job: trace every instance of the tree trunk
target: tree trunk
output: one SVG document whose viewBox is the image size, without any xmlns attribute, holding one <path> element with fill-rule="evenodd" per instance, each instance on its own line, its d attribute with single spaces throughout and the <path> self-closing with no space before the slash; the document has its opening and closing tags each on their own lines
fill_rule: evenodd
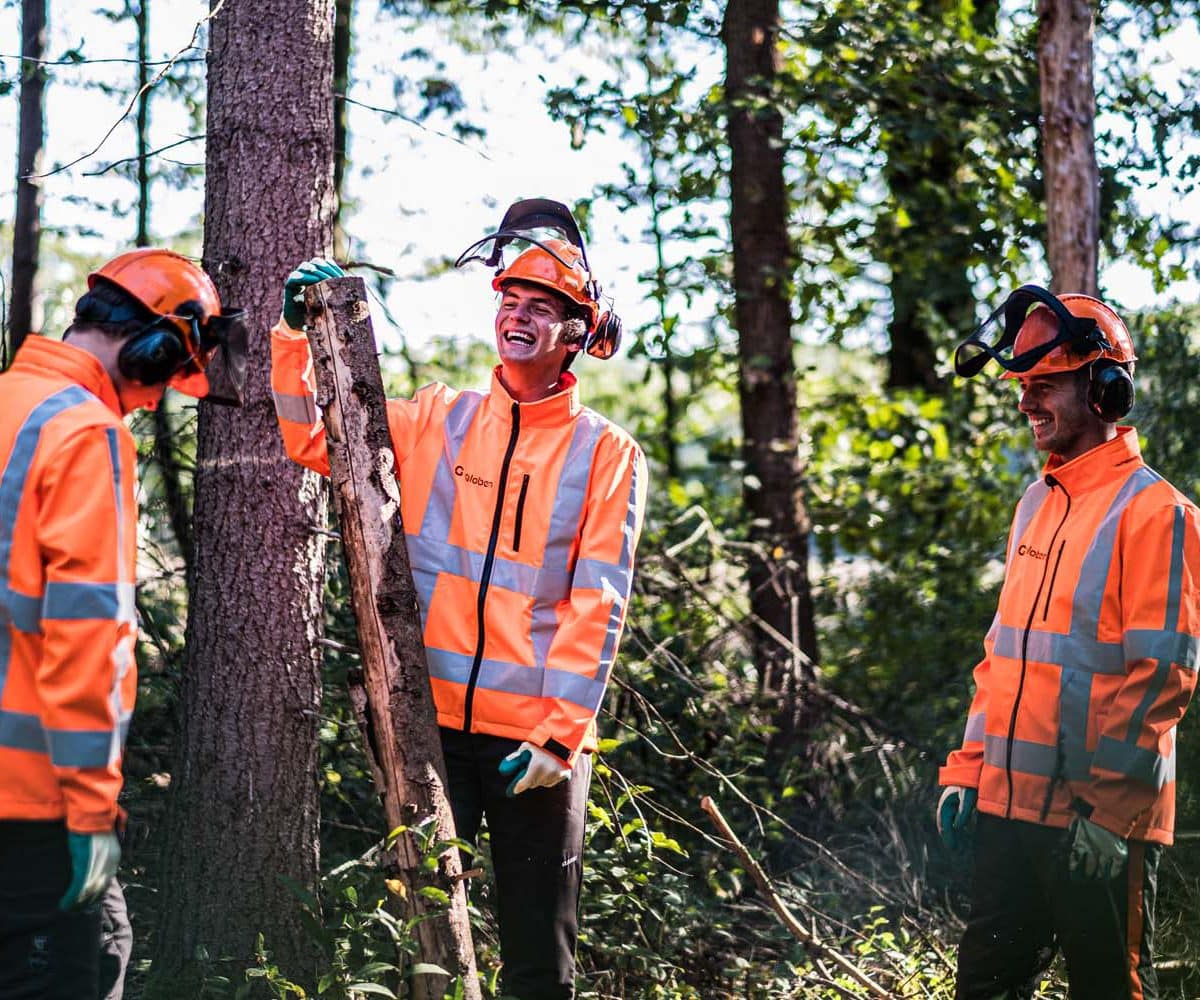
<svg viewBox="0 0 1200 1000">
<path fill-rule="evenodd" d="M 149 78 L 149 10 L 150 0 L 136 0 L 132 13 L 137 29 L 137 52 L 138 58 L 137 77 L 138 93 L 136 117 L 137 175 L 138 196 L 135 246 L 145 247 L 150 245 L 148 225 L 150 202 L 149 198 L 150 182 L 148 158 L 149 144 L 149 104 L 151 92 L 148 86 Z"/>
<path fill-rule="evenodd" d="M 181 761 L 175 770 L 160 893 L 162 903 L 150 995 L 177 999 L 194 995 L 201 975 L 217 971 L 240 983 L 261 935 L 276 964 L 294 981 L 313 983 L 319 950 L 303 929 L 298 901 L 286 882 L 312 890 L 318 875 L 317 729 L 320 694 L 322 599 L 327 492 L 321 478 L 288 461 L 280 444 L 270 389 L 268 330 L 279 314 L 281 284 L 294 263 L 329 249 L 332 233 L 332 0 L 225 0 L 210 25 L 204 259 L 225 303 L 246 307 L 250 352 L 244 408 L 237 410 L 201 403 L 194 508 L 195 533 L 182 696 Z"/>
<path fill-rule="evenodd" d="M 35 283 L 38 269 L 41 228 L 42 180 L 34 176 L 40 172 L 44 146 L 44 94 L 47 73 L 41 62 L 44 58 L 47 38 L 47 0 L 22 0 L 21 34 L 22 46 L 16 198 L 13 238 L 12 281 L 9 327 L 11 334 L 11 355 L 15 354 L 25 336 L 41 323 L 34 313 Z"/>
<path fill-rule="evenodd" d="M 744 494 L 754 547 L 749 576 L 751 611 L 758 621 L 755 655 L 766 691 L 780 695 L 780 741 L 784 749 L 808 728 L 800 683 L 811 678 L 817 645 L 807 564 L 809 523 L 802 497 L 790 298 L 793 257 L 787 230 L 787 199 L 784 176 L 783 122 L 772 93 L 777 72 L 778 0 L 729 0 L 722 29 L 727 58 L 726 92 L 731 163 L 731 219 L 736 322 L 739 342 L 739 386 L 745 467 Z M 778 638 L 790 641 L 792 652 Z"/>
<path fill-rule="evenodd" d="M 1038 60 L 1041 91 L 1043 151 L 1043 169 L 1046 191 L 1047 255 L 1052 277 L 1051 289 L 1056 292 L 1080 292 L 1096 296 L 1098 288 L 1099 178 L 1095 149 L 1095 97 L 1093 77 L 1093 5 L 1087 0 L 1039 0 Z"/>
<path fill-rule="evenodd" d="M 436 853 L 437 867 L 427 871 L 420 838 L 436 831 L 436 841 L 448 842 L 457 835 L 445 790 L 446 774 L 428 672 L 418 601 L 407 552 L 384 392 L 363 280 L 356 277 L 321 283 L 307 295 L 320 306 L 309 335 L 318 387 L 317 402 L 324 412 L 334 497 L 351 586 L 367 707 L 363 742 L 374 758 L 371 762 L 389 830 L 404 829 L 395 839 L 393 862 L 406 889 L 400 906 L 405 920 L 412 923 L 418 946 L 416 961 L 444 969 L 459 980 L 465 1000 L 480 1000 L 459 851 L 450 847 Z M 413 1000 L 440 1000 L 452 985 L 444 975 L 426 973 L 412 978 Z M 426 895 L 429 886 L 450 897 L 449 907 Z"/>
<path fill-rule="evenodd" d="M 334 254 L 336 259 L 345 260 L 348 252 L 348 242 L 344 228 L 344 180 L 347 161 L 348 127 L 348 105 L 345 100 L 350 84 L 349 70 L 352 42 L 353 0 L 335 0 L 335 18 L 333 44 L 334 142 L 333 184 L 336 201 L 334 228 Z"/>
</svg>

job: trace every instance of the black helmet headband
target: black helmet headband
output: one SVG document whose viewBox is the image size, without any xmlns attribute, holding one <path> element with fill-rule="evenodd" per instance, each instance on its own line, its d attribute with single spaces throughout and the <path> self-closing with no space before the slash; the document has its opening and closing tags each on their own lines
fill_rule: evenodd
<svg viewBox="0 0 1200 1000">
<path fill-rule="evenodd" d="M 1019 374 L 1027 372 L 1052 351 L 1061 346 L 1083 355 L 1113 349 L 1093 318 L 1073 315 L 1056 295 L 1038 285 L 1026 284 L 1018 288 L 956 348 L 954 358 L 955 371 L 959 376 L 970 378 L 978 374 L 989 360 L 995 360 L 1007 371 Z M 1059 331 L 1055 337 L 1018 355 L 1005 357 L 1014 347 L 1020 329 L 1032 308 L 1037 305 L 1043 305 L 1050 309 L 1058 321 Z M 1003 316 L 1003 330 L 999 340 L 992 344 L 986 343 L 985 334 Z"/>
</svg>

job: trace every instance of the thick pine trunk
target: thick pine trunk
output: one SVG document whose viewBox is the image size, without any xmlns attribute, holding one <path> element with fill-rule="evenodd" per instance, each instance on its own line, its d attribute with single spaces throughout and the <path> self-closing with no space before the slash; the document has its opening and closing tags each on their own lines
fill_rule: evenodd
<svg viewBox="0 0 1200 1000">
<path fill-rule="evenodd" d="M 744 501 L 751 519 L 755 551 L 750 568 L 751 610 L 761 624 L 754 630 L 757 658 L 765 690 L 780 695 L 781 750 L 806 729 L 803 694 L 798 684 L 811 676 L 811 669 L 777 640 L 783 636 L 815 661 L 817 646 L 807 565 L 809 523 L 802 496 L 790 299 L 793 259 L 787 228 L 788 209 L 784 175 L 783 122 L 772 93 L 777 72 L 778 0 L 729 0 L 722 29 L 727 58 L 726 92 L 731 163 L 731 217 L 736 323 L 739 341 L 739 386 L 745 467 Z"/>
<path fill-rule="evenodd" d="M 1093 4 L 1085 0 L 1039 0 L 1038 61 L 1041 87 L 1043 163 L 1046 193 L 1047 255 L 1052 277 L 1051 288 L 1057 292 L 1080 292 L 1093 295 L 1098 294 L 1099 178 L 1095 149 L 1095 101 L 1092 46 L 1094 19 Z"/>
<path fill-rule="evenodd" d="M 321 479 L 288 461 L 281 446 L 270 391 L 268 330 L 279 314 L 281 284 L 294 263 L 329 249 L 332 233 L 332 0 L 225 0 L 210 26 L 204 262 L 226 304 L 246 307 L 251 346 L 244 408 L 239 411 L 201 403 L 194 508 L 195 534 L 183 686 L 182 759 L 176 769 L 161 883 L 161 906 L 151 996 L 187 998 L 199 973 L 218 970 L 241 983 L 241 970 L 252 964 L 258 934 L 289 978 L 312 983 L 318 952 L 300 924 L 300 905 L 285 880 L 311 890 L 318 876 L 317 741 L 324 560 L 327 490 Z"/>
<path fill-rule="evenodd" d="M 344 260 L 348 251 L 348 243 L 345 231 L 344 177 L 348 160 L 348 105 L 345 98 L 350 86 L 349 70 L 352 45 L 353 0 L 335 0 L 335 20 L 333 41 L 334 143 L 333 183 L 336 202 L 334 225 L 334 252 L 337 259 Z"/>
<path fill-rule="evenodd" d="M 46 72 L 40 61 L 44 59 L 47 36 L 47 0 L 23 0 L 21 21 L 22 53 L 19 111 L 16 199 L 13 238 L 12 281 L 9 327 L 12 336 L 10 352 L 14 354 L 26 335 L 35 328 L 34 306 L 35 284 L 38 269 L 41 228 L 42 181 L 34 176 L 40 172 L 44 146 L 44 96 Z"/>
</svg>

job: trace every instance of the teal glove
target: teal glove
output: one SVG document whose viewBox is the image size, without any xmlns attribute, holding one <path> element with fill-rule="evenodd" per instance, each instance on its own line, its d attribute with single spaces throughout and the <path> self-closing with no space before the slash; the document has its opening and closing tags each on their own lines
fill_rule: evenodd
<svg viewBox="0 0 1200 1000">
<path fill-rule="evenodd" d="M 66 911 L 81 908 L 98 899 L 104 892 L 117 869 L 120 858 L 120 846 L 117 836 L 112 831 L 103 833 L 82 833 L 68 832 L 68 849 L 71 863 L 72 877 L 66 892 L 58 904 L 60 910 Z"/>
<path fill-rule="evenodd" d="M 1068 830 L 1068 868 L 1072 881 L 1108 880 L 1117 877 L 1123 870 L 1128 860 L 1128 845 L 1126 839 L 1102 827 L 1081 815 L 1076 815 L 1072 820 Z"/>
<path fill-rule="evenodd" d="M 975 812 L 977 800 L 977 789 L 958 786 L 947 786 L 939 800 L 936 816 L 937 829 L 946 847 L 952 850 L 958 850 L 967 846 L 971 839 L 968 825 Z"/>
<path fill-rule="evenodd" d="M 506 795 L 511 798 L 531 788 L 542 787 L 551 787 L 571 777 L 571 769 L 552 754 L 528 742 L 522 742 L 519 748 L 501 761 L 498 767 L 500 776 L 512 779 L 506 789 Z"/>
<path fill-rule="evenodd" d="M 287 325 L 297 331 L 304 329 L 307 316 L 304 300 L 305 289 L 309 286 L 331 278 L 345 277 L 345 273 L 335 262 L 321 258 L 314 258 L 299 265 L 286 279 L 283 296 L 282 316 Z"/>
</svg>

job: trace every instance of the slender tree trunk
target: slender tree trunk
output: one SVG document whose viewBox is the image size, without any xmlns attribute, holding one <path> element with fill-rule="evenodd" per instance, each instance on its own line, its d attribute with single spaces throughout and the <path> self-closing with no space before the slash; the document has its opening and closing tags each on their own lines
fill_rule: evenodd
<svg viewBox="0 0 1200 1000">
<path fill-rule="evenodd" d="M 678 456 L 679 448 L 678 436 L 679 402 L 675 392 L 674 377 L 676 366 L 672 345 L 672 319 L 667 312 L 668 297 L 670 293 L 665 258 L 665 236 L 662 224 L 660 199 L 661 189 L 657 179 L 658 155 L 652 138 L 649 142 L 649 193 L 651 212 L 651 227 L 656 251 L 655 293 L 658 307 L 662 354 L 661 369 L 663 380 L 663 431 L 662 436 L 666 471 L 670 479 L 677 479 L 680 473 Z"/>
<path fill-rule="evenodd" d="M 1086 0 L 1039 0 L 1038 60 L 1041 90 L 1043 149 L 1043 169 L 1046 190 L 1047 254 L 1052 277 L 1051 288 L 1057 292 L 1079 292 L 1095 295 L 1098 289 L 1099 176 L 1095 150 L 1095 102 L 1092 43 L 1094 26 L 1094 5 Z"/>
<path fill-rule="evenodd" d="M 218 971 L 240 982 L 261 934 L 274 961 L 291 978 L 310 985 L 315 977 L 318 950 L 302 928 L 300 905 L 287 883 L 312 890 L 318 874 L 317 734 L 320 687 L 324 545 L 316 530 L 326 527 L 327 491 L 321 479 L 288 461 L 280 445 L 270 394 L 268 330 L 279 315 L 281 283 L 295 262 L 328 250 L 333 233 L 332 0 L 225 0 L 210 25 L 204 259 L 225 303 L 246 307 L 250 354 L 244 408 L 237 410 L 201 403 L 195 487 L 195 535 L 183 684 L 182 758 L 175 771 L 160 890 L 162 904 L 150 997 L 191 998 L 202 974 Z"/>
<path fill-rule="evenodd" d="M 21 82 L 20 86 L 15 218 L 14 222 L 11 302 L 9 316 L 12 355 L 16 352 L 24 338 L 41 320 L 34 315 L 35 285 L 39 262 L 41 228 L 42 180 L 34 176 L 40 172 L 44 146 L 44 94 L 47 73 L 41 62 L 44 58 L 47 38 L 47 0 L 22 0 L 21 34 L 22 42 Z"/>
<path fill-rule="evenodd" d="M 335 17 L 333 43 L 334 141 L 333 185 L 336 202 L 334 225 L 334 254 L 337 259 L 345 261 L 348 250 L 348 243 L 344 228 L 344 180 L 347 161 L 348 127 L 348 106 L 344 97 L 348 92 L 350 81 L 349 71 L 352 42 L 353 0 L 335 0 Z"/>
<path fill-rule="evenodd" d="M 778 747 L 785 750 L 808 726 L 800 682 L 811 676 L 811 666 L 789 652 L 777 637 L 790 641 L 815 662 L 817 647 L 811 592 L 807 573 L 809 521 L 802 497 L 790 294 L 793 259 L 787 228 L 787 197 L 784 177 L 783 122 L 772 93 L 777 72 L 778 0 L 729 0 L 722 29 L 727 58 L 726 92 L 731 163 L 731 218 L 736 322 L 739 341 L 739 386 L 745 467 L 744 494 L 756 553 L 750 567 L 751 609 L 761 625 L 756 630 L 756 662 L 761 666 L 764 690 L 781 695 Z"/>
<path fill-rule="evenodd" d="M 149 105 L 151 92 L 148 86 L 149 78 L 149 12 L 150 0 L 137 0 L 132 11 L 137 31 L 137 52 L 138 62 L 137 75 L 138 95 L 135 126 L 137 141 L 137 180 L 138 194 L 135 245 L 139 247 L 150 246 L 149 230 L 150 182 L 148 158 L 149 144 Z"/>
</svg>

